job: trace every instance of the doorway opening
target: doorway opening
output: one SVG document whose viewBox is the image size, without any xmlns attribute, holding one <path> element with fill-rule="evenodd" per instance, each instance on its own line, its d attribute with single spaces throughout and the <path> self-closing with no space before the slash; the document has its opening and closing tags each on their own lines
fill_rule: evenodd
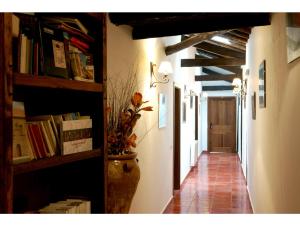
<svg viewBox="0 0 300 225">
<path fill-rule="evenodd" d="M 174 135 L 173 142 L 174 140 L 173 147 L 173 190 L 179 190 L 180 188 L 180 149 L 181 141 L 180 143 L 181 123 L 181 89 L 177 87 L 174 86 L 174 117 L 173 115 L 174 121 Z"/>
</svg>

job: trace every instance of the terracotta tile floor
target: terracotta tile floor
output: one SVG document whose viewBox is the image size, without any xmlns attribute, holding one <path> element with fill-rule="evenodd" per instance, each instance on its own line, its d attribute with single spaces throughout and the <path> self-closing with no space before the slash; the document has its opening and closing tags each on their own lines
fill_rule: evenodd
<svg viewBox="0 0 300 225">
<path fill-rule="evenodd" d="M 163 213 L 252 213 L 252 208 L 250 203 L 245 180 L 241 167 L 239 159 L 237 154 L 229 153 L 212 153 L 210 154 L 205 152 L 201 154 L 197 164 L 190 172 L 181 186 L 181 189 L 175 192 L 173 198 Z"/>
</svg>

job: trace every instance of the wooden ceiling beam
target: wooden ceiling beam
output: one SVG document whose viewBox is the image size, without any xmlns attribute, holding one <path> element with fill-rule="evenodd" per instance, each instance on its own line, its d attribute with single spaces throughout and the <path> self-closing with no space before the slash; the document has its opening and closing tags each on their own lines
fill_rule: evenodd
<svg viewBox="0 0 300 225">
<path fill-rule="evenodd" d="M 203 42 L 194 46 L 197 48 L 220 56 L 226 57 L 237 58 L 245 58 L 245 53 L 242 53 L 228 48 L 220 47 L 222 46 L 217 46 L 213 44 L 207 42 Z"/>
<path fill-rule="evenodd" d="M 249 27 L 265 25 L 270 25 L 270 13 L 109 13 L 109 17 L 112 23 L 119 25 L 129 25 L 133 27 L 132 34 L 132 39 L 138 39 L 158 37 L 178 35 L 184 34 L 199 33 L 231 29 L 235 29 L 245 27 Z"/>
<path fill-rule="evenodd" d="M 202 91 L 222 91 L 229 90 L 233 90 L 233 86 L 232 85 L 228 86 L 230 85 L 227 86 L 225 85 L 222 85 L 218 86 L 202 86 Z"/>
<path fill-rule="evenodd" d="M 250 35 L 251 33 L 251 29 L 253 28 L 249 27 L 243 27 L 242 29 L 242 27 L 236 30 L 240 31 L 239 32 Z"/>
<path fill-rule="evenodd" d="M 231 30 L 230 33 L 231 34 L 237 37 L 239 37 L 245 40 L 248 40 L 249 38 L 249 34 L 247 34 L 243 33 L 238 30 Z"/>
<path fill-rule="evenodd" d="M 179 43 L 172 45 L 166 47 L 165 50 L 166 55 L 170 55 L 177 52 L 202 42 L 206 40 L 211 38 L 216 35 L 221 35 L 231 30 L 224 30 L 222 31 L 217 31 L 204 33 L 193 36 L 190 37 L 184 40 Z"/>
<path fill-rule="evenodd" d="M 240 66 L 219 66 L 217 67 L 225 70 L 229 72 L 230 73 L 239 75 L 242 74 L 242 70 Z M 213 70 L 209 67 L 202 67 L 202 72 L 208 74 L 219 74 L 224 75 L 224 73 L 220 73 L 215 71 L 216 70 Z M 197 55 L 196 57 L 198 57 Z"/>
<path fill-rule="evenodd" d="M 233 82 L 231 81 L 235 78 L 241 78 L 241 76 L 235 75 L 195 75 L 195 81 L 223 81 L 221 80 L 226 81 Z"/>
<path fill-rule="evenodd" d="M 224 57 L 210 52 L 200 49 L 197 48 L 197 55 L 196 53 L 195 58 L 209 58 L 211 59 L 216 58 L 231 58 L 229 57 Z"/>
<path fill-rule="evenodd" d="M 188 67 L 205 66 L 240 66 L 245 64 L 245 59 L 243 58 L 218 58 L 216 59 L 181 59 L 181 67 Z"/>
<path fill-rule="evenodd" d="M 226 48 L 231 49 L 235 51 L 239 51 L 240 52 L 245 53 L 246 50 L 245 46 L 236 45 L 235 43 L 230 44 L 230 45 L 218 42 L 211 40 L 206 40 L 206 42 L 214 45 L 219 46 Z"/>
</svg>

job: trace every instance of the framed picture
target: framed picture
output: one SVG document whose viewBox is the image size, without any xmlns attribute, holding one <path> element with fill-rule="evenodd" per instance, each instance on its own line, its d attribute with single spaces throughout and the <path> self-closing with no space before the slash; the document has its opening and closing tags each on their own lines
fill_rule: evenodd
<svg viewBox="0 0 300 225">
<path fill-rule="evenodd" d="M 244 85 L 244 89 L 245 93 L 243 98 L 244 102 L 244 110 L 246 107 L 246 103 L 247 95 L 246 97 L 247 93 L 247 84 L 248 86 L 247 81 L 248 83 L 247 79 L 245 79 L 243 85 Z"/>
<path fill-rule="evenodd" d="M 183 102 L 183 123 L 187 122 L 186 121 L 186 102 Z"/>
<path fill-rule="evenodd" d="M 167 119 L 167 111 L 166 98 L 165 94 L 161 93 L 159 95 L 159 128 L 161 128 L 166 127 Z"/>
<path fill-rule="evenodd" d="M 265 108 L 266 106 L 266 62 L 267 61 L 263 60 L 259 67 L 259 107 L 261 108 Z"/>
<path fill-rule="evenodd" d="M 253 92 L 255 93 L 251 96 L 252 108 L 252 119 L 255 120 L 256 120 L 256 92 Z"/>
<path fill-rule="evenodd" d="M 298 58 L 299 58 L 300 54 L 300 13 L 287 13 L 286 23 L 287 46 L 287 57 L 288 63 L 292 62 L 293 61 Z"/>
</svg>

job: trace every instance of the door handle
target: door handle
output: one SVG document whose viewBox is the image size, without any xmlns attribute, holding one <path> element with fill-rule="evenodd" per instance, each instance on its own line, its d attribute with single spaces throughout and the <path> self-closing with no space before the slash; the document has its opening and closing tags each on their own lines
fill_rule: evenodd
<svg viewBox="0 0 300 225">
<path fill-rule="evenodd" d="M 212 129 L 212 123 L 210 121 L 210 129 Z"/>
</svg>

